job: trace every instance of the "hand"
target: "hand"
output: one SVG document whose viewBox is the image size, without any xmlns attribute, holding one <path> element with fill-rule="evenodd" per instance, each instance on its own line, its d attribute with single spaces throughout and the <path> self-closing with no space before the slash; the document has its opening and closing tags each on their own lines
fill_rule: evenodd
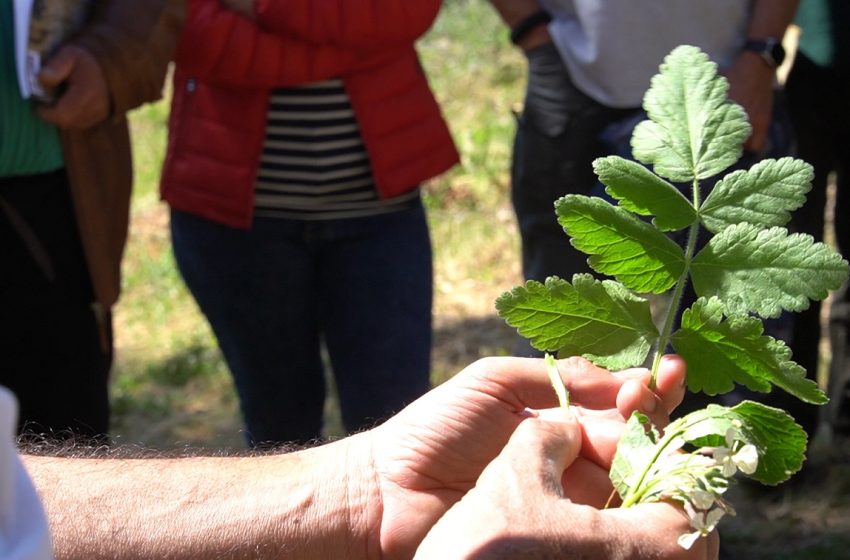
<svg viewBox="0 0 850 560">
<path fill-rule="evenodd" d="M 758 54 L 748 51 L 743 51 L 726 73 L 730 86 L 729 97 L 743 107 L 746 112 L 752 127 L 752 134 L 745 143 L 744 148 L 752 153 L 758 153 L 764 148 L 773 116 L 773 88 L 775 72 Z"/>
<path fill-rule="evenodd" d="M 562 487 L 562 474 L 576 462 L 582 447 L 582 429 L 576 416 L 554 408 L 544 416 L 524 420 L 496 459 L 487 466 L 473 489 L 449 510 L 429 532 L 417 552 L 417 558 L 554 558 L 631 558 L 708 559 L 717 557 L 719 543 L 716 533 L 699 540 L 687 551 L 677 544 L 678 536 L 691 530 L 684 514 L 672 505 L 662 503 L 642 505 L 627 509 L 600 510 L 576 503 L 569 498 L 570 487 Z M 575 479 L 574 484 L 593 484 L 593 480 Z"/>
<path fill-rule="evenodd" d="M 415 402 L 389 421 L 366 434 L 371 442 L 371 465 L 380 494 L 380 507 L 369 522 L 384 558 L 409 558 L 434 523 L 473 486 L 487 464 L 497 456 L 519 424 L 529 416 L 527 409 L 551 408 L 557 404 L 554 392 L 549 384 L 544 360 L 512 358 L 490 358 L 477 362 Z M 681 402 L 684 394 L 684 363 L 680 358 L 668 356 L 663 360 L 655 394 L 648 389 L 649 371 L 643 368 L 612 374 L 580 358 L 559 361 L 559 367 L 573 401 L 582 416 L 594 417 L 595 421 L 584 429 L 580 464 L 601 463 L 606 470 L 620 433 L 617 429 L 607 435 L 598 433 L 613 425 L 622 424 L 632 411 L 639 409 L 660 425 L 665 425 L 670 411 Z M 586 496 L 587 501 L 598 502 L 609 494 L 610 482 L 605 487 Z"/>
<path fill-rule="evenodd" d="M 229 10 L 234 11 L 252 20 L 255 20 L 254 0 L 220 0 L 222 6 Z"/>
<path fill-rule="evenodd" d="M 89 52 L 77 46 L 68 45 L 61 48 L 46 64 L 39 75 L 39 81 L 46 89 L 54 89 L 64 84 L 67 88 L 53 105 L 39 107 L 38 114 L 44 120 L 64 129 L 87 129 L 102 122 L 109 116 L 110 106 L 110 96 L 105 78 L 97 62 Z"/>
</svg>

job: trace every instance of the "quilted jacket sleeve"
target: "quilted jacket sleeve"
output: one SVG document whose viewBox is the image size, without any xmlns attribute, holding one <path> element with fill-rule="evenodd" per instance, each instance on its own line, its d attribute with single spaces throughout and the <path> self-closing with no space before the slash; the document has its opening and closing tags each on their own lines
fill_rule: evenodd
<svg viewBox="0 0 850 560">
<path fill-rule="evenodd" d="M 167 69 L 176 48 L 184 13 L 184 0 L 146 0 L 142 2 L 123 0 L 94 1 L 94 9 L 89 23 L 73 42 L 87 50 L 94 56 L 103 72 L 110 92 L 113 112 L 116 118 L 122 118 L 126 112 L 147 102 L 154 101 L 161 97 Z"/>
<path fill-rule="evenodd" d="M 277 34 L 292 36 L 314 44 L 326 44 L 357 48 L 375 48 L 412 43 L 427 31 L 437 17 L 441 4 L 441 0 L 255 0 L 255 9 L 257 20 L 260 26 Z"/>
<path fill-rule="evenodd" d="M 380 42 L 379 37 L 365 38 L 358 44 L 346 44 L 338 40 L 319 41 L 314 40 L 331 31 L 323 22 L 321 31 L 311 38 L 294 30 L 280 30 L 252 21 L 237 13 L 223 7 L 218 0 L 188 0 L 187 16 L 177 55 L 177 64 L 188 74 L 216 83 L 247 87 L 283 87 L 318 81 L 337 76 L 378 63 L 385 57 L 391 57 L 398 49 L 411 49 L 417 35 L 427 30 L 440 4 L 431 0 L 399 0 L 381 3 L 405 5 L 410 4 L 436 5 L 435 9 L 425 12 L 418 8 L 413 10 L 418 17 L 418 26 L 411 19 L 404 19 L 405 34 L 399 29 L 384 32 L 385 42 Z M 327 12 L 327 8 L 319 10 L 311 5 L 343 5 L 347 2 L 309 1 L 292 3 L 292 8 L 321 19 Z M 353 21 L 347 34 L 353 38 L 380 24 L 372 18 L 365 18 L 371 20 L 365 24 Z M 349 2 L 360 6 L 369 3 L 364 1 Z M 364 19 L 363 14 L 354 19 Z"/>
</svg>

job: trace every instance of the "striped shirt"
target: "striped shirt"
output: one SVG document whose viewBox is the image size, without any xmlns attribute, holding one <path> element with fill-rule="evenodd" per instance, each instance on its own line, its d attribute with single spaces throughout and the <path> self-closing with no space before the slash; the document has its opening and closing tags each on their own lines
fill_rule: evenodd
<svg viewBox="0 0 850 560">
<path fill-rule="evenodd" d="M 323 220 L 362 217 L 387 213 L 411 207 L 419 198 L 419 188 L 390 199 L 381 199 L 375 189 L 369 159 L 348 96 L 340 78 L 297 87 L 274 90 L 271 95 L 264 146 L 258 172 L 255 196 L 255 216 L 310 220 Z"/>
</svg>

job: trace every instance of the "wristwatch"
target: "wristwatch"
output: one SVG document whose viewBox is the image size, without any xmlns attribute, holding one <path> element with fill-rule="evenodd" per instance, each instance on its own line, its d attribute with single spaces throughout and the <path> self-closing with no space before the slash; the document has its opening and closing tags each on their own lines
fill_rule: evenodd
<svg viewBox="0 0 850 560">
<path fill-rule="evenodd" d="M 776 68 L 781 65 L 784 60 L 786 55 L 785 50 L 780 39 L 774 38 L 768 38 L 764 39 L 747 39 L 743 46 L 743 50 L 747 50 L 760 55 L 771 68 Z"/>
</svg>

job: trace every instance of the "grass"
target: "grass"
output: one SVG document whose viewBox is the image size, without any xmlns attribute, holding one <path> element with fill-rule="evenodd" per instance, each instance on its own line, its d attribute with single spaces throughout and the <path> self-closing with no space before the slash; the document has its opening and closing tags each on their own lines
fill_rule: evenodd
<svg viewBox="0 0 850 560">
<path fill-rule="evenodd" d="M 422 60 L 462 154 L 462 165 L 426 184 L 425 195 L 435 254 L 435 337 L 433 381 L 438 384 L 480 356 L 507 354 L 515 337 L 494 314 L 493 298 L 520 282 L 518 239 L 508 195 L 510 153 L 515 117 L 523 95 L 525 65 L 521 55 L 510 47 L 504 29 L 486 0 L 447 0 L 435 26 L 419 45 Z M 161 448 L 192 447 L 243 447 L 238 408 L 232 382 L 209 328 L 181 281 L 170 248 L 167 211 L 157 192 L 166 134 L 167 101 L 137 109 L 131 116 L 136 177 L 130 237 L 124 264 L 124 291 L 115 312 L 116 358 L 113 374 L 114 431 L 119 441 Z M 820 462 L 806 481 L 786 492 L 750 495 L 741 490 L 732 498 L 740 514 L 721 528 L 734 558 L 765 559 L 848 558 L 850 526 L 850 459 L 845 444 L 838 457 L 829 457 L 833 469 Z M 333 399 L 327 402 L 328 434 L 341 433 Z"/>
</svg>

